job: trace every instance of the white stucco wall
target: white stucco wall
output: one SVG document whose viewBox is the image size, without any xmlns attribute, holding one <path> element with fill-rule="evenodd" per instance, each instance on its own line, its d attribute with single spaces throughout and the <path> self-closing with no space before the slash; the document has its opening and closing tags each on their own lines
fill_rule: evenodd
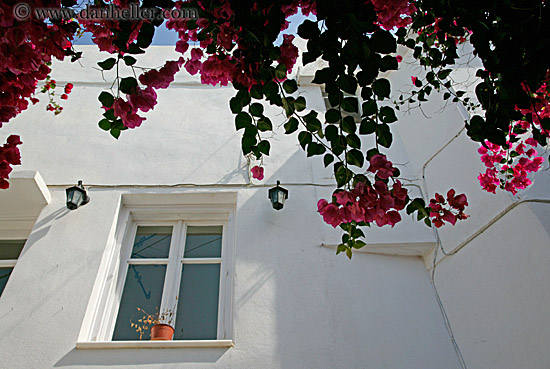
<svg viewBox="0 0 550 369">
<path fill-rule="evenodd" d="M 195 78 L 179 72 L 171 89 L 159 91 L 159 102 L 140 128 L 123 132 L 118 142 L 96 126 L 101 114 L 97 96 L 112 80 L 91 68 L 100 57 L 90 48 L 84 47 L 82 64 L 62 64 L 53 75 L 60 85 L 70 80 L 75 86 L 61 116 L 45 115 L 43 102 L 33 107 L 0 129 L 0 142 L 12 133 L 20 134 L 23 165 L 15 170 L 39 171 L 51 193 L 51 199 L 39 215 L 17 265 L 0 300 L 0 368 L 193 367 L 244 368 L 455 368 L 461 367 L 430 282 L 434 254 L 418 257 L 390 256 L 356 252 L 351 262 L 328 246 L 339 242 L 340 233 L 324 223 L 316 212 L 317 200 L 330 196 L 335 182 L 319 160 L 306 158 L 294 137 L 286 137 L 280 127 L 284 120 L 276 109 L 267 108 L 277 130 L 271 142 L 273 155 L 265 159 L 266 180 L 249 184 L 247 163 L 240 151 L 240 132 L 235 132 L 233 116 L 227 105 L 233 89 L 201 86 Z M 388 157 L 401 168 L 412 195 L 444 193 L 451 187 L 468 195 L 470 219 L 437 231 L 442 247 L 453 256 L 436 255 L 435 284 L 467 368 L 549 368 L 550 356 L 544 346 L 550 337 L 549 286 L 549 236 L 548 171 L 536 174 L 532 188 L 513 197 L 503 193 L 489 194 L 482 191 L 476 178 L 482 167 L 476 149 L 463 130 L 464 113 L 452 104 L 441 112 L 442 101 L 435 99 L 420 110 L 403 111 L 401 120 L 393 125 L 395 145 Z M 233 306 L 234 348 L 119 350 L 77 350 L 75 346 L 109 235 L 115 225 L 122 194 L 218 192 L 237 192 Z M 408 219 L 393 228 L 367 229 L 367 241 L 379 248 L 437 244 L 434 231 Z M 92 202 L 72 213 L 65 209 L 64 189 L 80 179 L 88 186 Z M 291 194 L 282 212 L 272 210 L 266 192 L 279 179 Z M 404 64 L 402 69 L 390 76 L 395 93 L 420 71 L 415 65 Z M 153 52 L 139 59 L 142 66 L 159 66 L 158 59 L 177 58 L 168 48 L 156 47 Z M 318 87 L 302 85 L 300 92 L 306 94 L 311 108 L 324 108 Z M 3 217 L 0 238 L 6 230 Z M 0 204 L 3 216 L 7 205 Z"/>
<path fill-rule="evenodd" d="M 465 211 L 471 217 L 453 227 L 442 227 L 437 231 L 441 248 L 452 255 L 444 256 L 440 248 L 436 255 L 435 284 L 440 296 L 467 368 L 550 368 L 550 355 L 545 347 L 550 329 L 550 313 L 546 307 L 550 298 L 548 269 L 550 253 L 550 244 L 548 239 L 550 208 L 548 164 L 546 154 L 543 170 L 532 176 L 533 185 L 515 196 L 503 191 L 491 194 L 482 190 L 477 179 L 478 173 L 486 171 L 477 151 L 479 145 L 471 141 L 463 128 L 464 112 L 451 105 L 442 112 L 443 102 L 435 99 L 423 105 L 423 112 L 413 110 L 405 114 L 396 125 L 415 172 L 430 198 L 436 192 L 444 194 L 452 187 L 459 193 L 467 193 L 469 205 Z M 471 82 L 479 63 L 469 54 L 459 65 L 458 71 L 452 77 L 470 87 L 470 96 L 475 96 Z M 392 82 L 399 86 L 410 80 L 410 76 L 420 74 L 417 66 L 405 64 L 403 69 L 392 75 Z M 425 257 L 426 266 L 432 273 L 434 265 L 434 252 Z"/>
<path fill-rule="evenodd" d="M 97 95 L 110 84 L 108 75 L 103 83 L 99 72 L 90 68 L 99 58 L 90 48 L 82 47 L 86 53 L 81 64 L 63 65 L 53 74 L 58 83 L 73 82 L 75 87 L 60 116 L 45 114 L 43 102 L 34 106 L 3 127 L 0 133 L 1 140 L 13 133 L 20 134 L 23 165 L 17 170 L 38 170 L 50 189 L 51 200 L 38 217 L 19 260 L 0 301 L 0 368 L 18 368 L 187 367 L 248 368 L 458 368 L 459 364 L 429 280 L 429 275 L 421 258 L 356 253 L 351 261 L 320 244 L 338 243 L 339 233 L 324 223 L 315 211 L 318 198 L 330 196 L 334 181 L 316 160 L 307 159 L 294 138 L 285 136 L 279 128 L 272 142 L 272 156 L 265 160 L 266 180 L 249 185 L 247 163 L 240 151 L 240 132 L 236 134 L 228 103 L 233 89 L 202 86 L 181 72 L 170 90 L 159 91 L 159 102 L 141 128 L 124 132 L 118 142 L 96 126 L 101 114 Z M 122 194 L 216 192 L 237 191 L 233 306 L 234 348 L 170 349 L 77 350 L 75 346 L 109 235 L 114 226 Z M 372 231 L 368 236 L 380 243 L 435 242 L 431 230 L 405 221 L 400 227 Z M 64 188 L 80 179 L 89 186 L 90 204 L 73 212 L 66 211 Z M 273 211 L 267 198 L 267 190 L 277 179 L 290 190 L 290 197 L 282 212 Z M 161 61 L 171 51 L 158 47 L 139 64 L 156 67 L 155 52 Z M 304 86 L 301 91 L 311 97 L 311 106 L 323 107 L 321 97 L 317 88 Z M 394 154 L 406 163 L 408 152 L 398 146 Z M 270 112 L 275 126 L 280 126 L 284 119 L 274 110 Z"/>
</svg>

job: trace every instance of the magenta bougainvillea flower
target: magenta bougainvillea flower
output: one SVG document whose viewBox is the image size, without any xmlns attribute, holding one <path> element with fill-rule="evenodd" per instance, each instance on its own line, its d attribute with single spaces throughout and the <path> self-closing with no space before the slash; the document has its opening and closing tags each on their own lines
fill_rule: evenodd
<svg viewBox="0 0 550 369">
<path fill-rule="evenodd" d="M 251 169 L 251 170 L 253 178 L 261 181 L 264 177 L 264 168 L 263 168 L 259 166 L 256 166 Z"/>
</svg>

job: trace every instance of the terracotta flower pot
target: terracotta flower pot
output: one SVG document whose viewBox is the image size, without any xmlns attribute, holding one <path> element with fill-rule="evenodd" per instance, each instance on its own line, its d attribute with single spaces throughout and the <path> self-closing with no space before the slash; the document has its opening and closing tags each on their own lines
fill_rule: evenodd
<svg viewBox="0 0 550 369">
<path fill-rule="evenodd" d="M 173 335 L 174 333 L 174 329 L 172 326 L 165 324 L 157 324 L 151 327 L 151 340 L 172 340 Z"/>
</svg>

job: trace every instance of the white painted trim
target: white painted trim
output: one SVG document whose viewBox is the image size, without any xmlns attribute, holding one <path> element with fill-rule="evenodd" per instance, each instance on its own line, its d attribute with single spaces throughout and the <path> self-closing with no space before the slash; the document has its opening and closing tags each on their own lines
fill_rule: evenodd
<svg viewBox="0 0 550 369">
<path fill-rule="evenodd" d="M 153 258 L 149 259 L 131 259 L 127 261 L 128 266 L 129 265 L 165 265 L 169 264 L 169 259 L 165 258 Z"/>
<path fill-rule="evenodd" d="M 16 263 L 17 263 L 17 259 L 11 259 L 9 260 L 0 260 L 0 268 L 15 267 Z"/>
<path fill-rule="evenodd" d="M 160 349 L 183 348 L 227 348 L 235 346 L 232 340 L 172 340 L 170 341 L 98 341 L 92 342 L 80 341 L 76 343 L 76 348 L 79 349 Z"/>
<path fill-rule="evenodd" d="M 182 265 L 183 264 L 221 264 L 222 262 L 222 258 L 185 258 L 181 260 Z M 222 240 L 222 249 L 223 247 L 223 238 Z"/>
<path fill-rule="evenodd" d="M 360 249 L 355 249 L 352 251 L 356 252 L 378 254 L 398 256 L 423 256 L 431 252 L 436 245 L 436 242 L 412 242 L 410 243 L 378 243 L 368 244 Z M 337 244 L 321 244 L 321 247 L 333 248 L 337 248 Z"/>
</svg>

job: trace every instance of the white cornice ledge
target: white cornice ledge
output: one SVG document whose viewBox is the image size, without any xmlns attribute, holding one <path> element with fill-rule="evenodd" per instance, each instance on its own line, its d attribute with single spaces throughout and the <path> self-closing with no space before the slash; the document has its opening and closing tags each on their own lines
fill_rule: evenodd
<svg viewBox="0 0 550 369">
<path fill-rule="evenodd" d="M 232 340 L 177 340 L 165 341 L 159 340 L 157 341 L 100 341 L 78 342 L 76 344 L 76 349 L 159 349 L 182 348 L 227 348 L 235 346 Z"/>
<path fill-rule="evenodd" d="M 359 252 L 377 254 L 400 256 L 423 256 L 430 252 L 437 244 L 434 242 L 412 242 L 410 243 L 374 243 L 368 244 L 362 248 L 352 250 L 355 252 Z M 321 244 L 322 247 L 327 247 L 336 249 L 338 245 L 332 244 Z"/>
</svg>

